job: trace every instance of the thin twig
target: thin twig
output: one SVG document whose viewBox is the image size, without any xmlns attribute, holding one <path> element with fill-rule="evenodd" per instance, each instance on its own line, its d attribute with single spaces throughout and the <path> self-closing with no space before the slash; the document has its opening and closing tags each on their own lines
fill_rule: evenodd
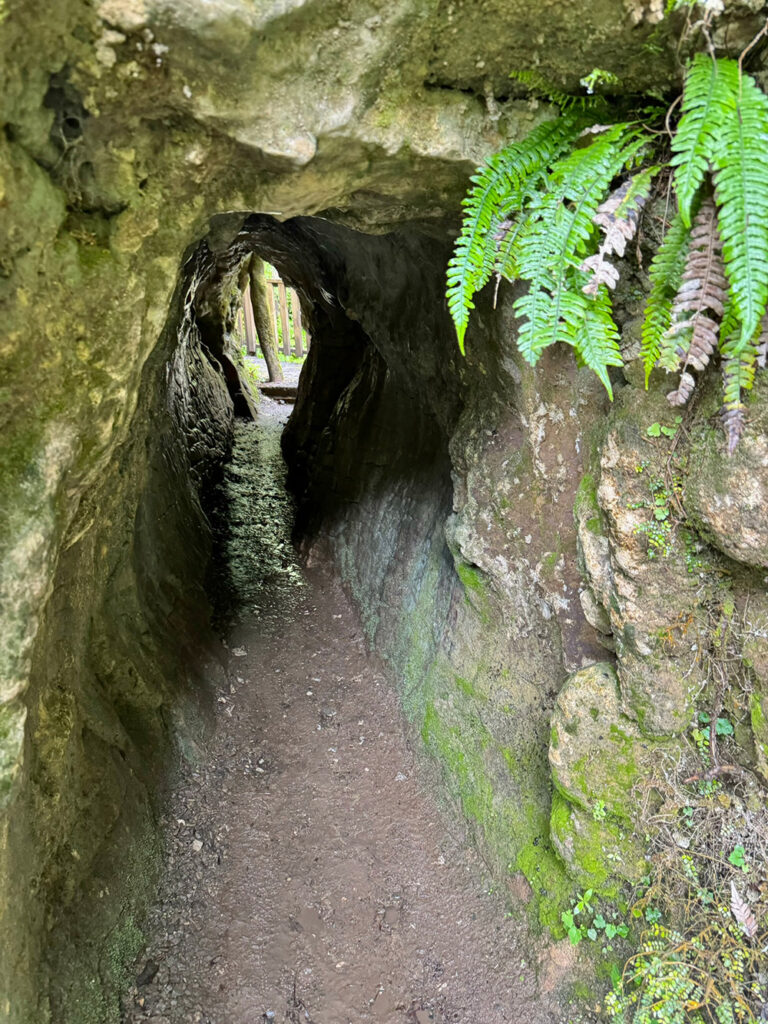
<svg viewBox="0 0 768 1024">
<path fill-rule="evenodd" d="M 698 773 L 684 779 L 684 784 L 688 784 L 700 781 L 710 781 L 722 774 L 741 774 L 743 770 L 740 766 L 727 764 L 716 765 L 704 772 Z"/>
<path fill-rule="evenodd" d="M 768 17 L 765 23 L 758 33 L 753 38 L 747 46 L 742 51 L 738 59 L 739 71 L 739 76 L 741 77 L 743 70 L 743 61 L 748 53 L 757 43 L 760 39 L 768 33 Z"/>
<path fill-rule="evenodd" d="M 673 112 L 682 99 L 682 94 L 680 94 L 672 103 L 668 109 L 665 118 L 665 128 L 671 140 L 674 138 L 674 134 L 670 126 L 670 119 Z"/>
</svg>

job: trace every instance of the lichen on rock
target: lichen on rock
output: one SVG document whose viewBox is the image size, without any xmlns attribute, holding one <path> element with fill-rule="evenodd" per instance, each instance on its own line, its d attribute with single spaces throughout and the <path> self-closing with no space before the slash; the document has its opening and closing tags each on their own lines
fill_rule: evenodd
<svg viewBox="0 0 768 1024">
<path fill-rule="evenodd" d="M 635 881 L 644 873 L 644 838 L 635 832 L 637 821 L 634 789 L 653 760 L 658 744 L 643 735 L 636 724 L 623 713 L 615 669 L 608 663 L 598 663 L 569 676 L 558 696 L 552 717 L 549 756 L 556 793 L 553 799 L 551 821 L 553 844 L 575 877 L 596 887 L 605 884 L 610 875 Z"/>
</svg>

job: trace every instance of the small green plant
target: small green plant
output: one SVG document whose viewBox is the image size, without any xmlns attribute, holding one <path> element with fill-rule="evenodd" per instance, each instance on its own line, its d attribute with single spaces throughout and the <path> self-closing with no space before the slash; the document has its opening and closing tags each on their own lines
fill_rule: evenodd
<svg viewBox="0 0 768 1024">
<path fill-rule="evenodd" d="M 580 80 L 580 84 L 590 96 L 595 92 L 596 87 L 601 85 L 614 86 L 618 86 L 620 82 L 619 78 L 613 73 L 607 70 L 595 67 L 591 72 Z"/>
<path fill-rule="evenodd" d="M 744 846 L 739 844 L 734 847 L 733 851 L 729 854 L 728 859 L 729 863 L 738 868 L 744 873 L 748 873 L 750 869 L 746 859 Z"/>
<path fill-rule="evenodd" d="M 596 800 L 592 808 L 592 816 L 595 821 L 604 821 L 607 816 L 607 811 L 603 800 Z"/>
<path fill-rule="evenodd" d="M 649 509 L 651 518 L 635 527 L 635 533 L 644 535 L 647 540 L 649 561 L 661 557 L 668 557 L 672 550 L 673 538 L 671 511 L 672 493 L 661 478 L 651 477 L 648 481 L 650 499 L 631 503 L 629 507 L 637 509 Z"/>
<path fill-rule="evenodd" d="M 711 718 L 706 712 L 700 711 L 697 716 L 697 725 L 693 727 L 691 734 L 704 764 L 708 766 L 710 762 L 711 730 Z M 720 737 L 734 736 L 734 728 L 731 722 L 725 717 L 717 717 L 715 724 L 715 736 Z"/>
<path fill-rule="evenodd" d="M 682 422 L 682 416 L 675 416 L 675 425 L 671 426 L 663 425 L 658 422 L 653 423 L 647 428 L 646 433 L 649 437 L 657 437 L 664 436 L 671 439 L 675 437 L 679 426 Z"/>
<path fill-rule="evenodd" d="M 593 942 L 604 941 L 603 952 L 609 952 L 613 949 L 610 943 L 616 937 L 626 937 L 629 933 L 629 928 L 625 923 L 609 920 L 601 913 L 597 912 L 593 902 L 594 890 L 588 889 L 582 894 L 578 894 L 570 909 L 561 913 L 561 920 L 571 943 L 576 946 L 583 940 L 588 940 Z"/>
<path fill-rule="evenodd" d="M 629 958 L 604 1005 L 609 1017 L 619 1024 L 758 1024 L 765 1002 L 766 905 L 761 895 L 766 885 L 764 849 L 768 840 L 768 808 L 756 806 L 747 816 L 740 796 L 741 780 L 729 792 L 703 792 L 702 785 L 712 783 L 709 766 L 713 763 L 710 737 L 728 741 L 735 731 L 730 717 L 698 713 L 695 721 L 696 744 L 680 763 L 669 759 L 649 783 L 649 789 L 664 795 L 665 809 L 652 811 L 657 830 L 649 839 L 650 870 L 638 886 L 630 915 L 643 928 L 637 952 Z M 720 616 L 724 637 L 729 628 Z"/>
<path fill-rule="evenodd" d="M 728 902 L 718 900 L 712 890 L 702 884 L 698 871 L 691 856 L 682 855 L 681 861 L 690 896 L 688 914 L 696 924 L 696 930 L 687 934 L 661 923 L 662 915 L 658 908 L 651 906 L 633 908 L 633 914 L 640 914 L 650 926 L 645 934 L 639 951 L 630 958 L 606 999 L 605 1008 L 609 1018 L 620 1024 L 756 1024 L 755 1006 L 763 1002 L 759 974 L 763 951 L 753 942 L 759 926 L 750 908 L 733 888 Z"/>
</svg>

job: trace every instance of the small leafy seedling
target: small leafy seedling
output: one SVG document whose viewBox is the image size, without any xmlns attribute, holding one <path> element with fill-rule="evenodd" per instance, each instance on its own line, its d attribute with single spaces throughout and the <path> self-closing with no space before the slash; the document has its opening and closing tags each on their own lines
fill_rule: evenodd
<svg viewBox="0 0 768 1024">
<path fill-rule="evenodd" d="M 735 846 L 728 858 L 729 862 L 735 867 L 739 868 L 744 873 L 748 873 L 750 869 L 746 859 L 744 846 L 739 844 Z"/>
</svg>

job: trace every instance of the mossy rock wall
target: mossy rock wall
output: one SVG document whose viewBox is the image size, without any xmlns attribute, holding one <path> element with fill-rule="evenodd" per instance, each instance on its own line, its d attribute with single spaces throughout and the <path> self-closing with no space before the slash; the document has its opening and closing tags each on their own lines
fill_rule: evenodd
<svg viewBox="0 0 768 1024">
<path fill-rule="evenodd" d="M 51 589 L 37 629 L 24 699 L 25 731 L 22 750 L 5 796 L 0 875 L 5 880 L 0 917 L 3 1011 L 9 1021 L 31 1024 L 50 1020 L 102 1024 L 117 1014 L 116 994 L 126 960 L 140 944 L 140 911 L 152 897 L 159 852 L 154 816 L 157 778 L 177 737 L 193 745 L 205 732 L 205 696 L 199 675 L 206 653 L 208 603 L 201 587 L 201 568 L 207 561 L 210 541 L 198 494 L 226 450 L 232 417 L 231 403 L 221 377 L 202 352 L 196 333 L 188 328 L 177 341 L 175 308 L 181 306 L 181 295 L 171 306 L 172 326 L 143 370 L 143 386 L 124 440 L 78 504 L 55 559 Z"/>
</svg>

